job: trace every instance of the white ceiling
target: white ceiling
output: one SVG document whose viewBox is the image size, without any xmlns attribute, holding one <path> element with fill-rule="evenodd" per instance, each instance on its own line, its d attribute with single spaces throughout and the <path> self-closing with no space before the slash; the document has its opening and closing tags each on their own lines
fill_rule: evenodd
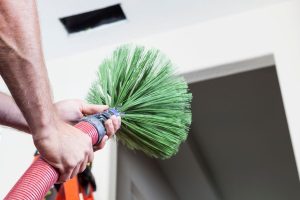
<svg viewBox="0 0 300 200">
<path fill-rule="evenodd" d="M 47 60 L 79 53 L 85 51 L 107 45 L 126 42 L 135 39 L 155 34 L 193 24 L 199 22 L 256 8 L 283 1 L 285 0 L 245 0 L 241 1 L 233 0 L 166 0 L 163 1 L 159 0 L 107 0 L 103 1 L 95 0 L 47 0 L 38 0 L 38 4 L 45 55 Z M 119 22 L 115 24 L 105 26 L 72 35 L 68 35 L 66 31 L 58 19 L 60 18 L 109 6 L 120 2 L 128 21 Z"/>
</svg>

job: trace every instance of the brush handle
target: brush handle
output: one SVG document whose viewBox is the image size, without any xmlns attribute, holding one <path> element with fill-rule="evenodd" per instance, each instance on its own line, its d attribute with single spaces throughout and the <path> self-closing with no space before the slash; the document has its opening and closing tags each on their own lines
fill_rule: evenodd
<svg viewBox="0 0 300 200">
<path fill-rule="evenodd" d="M 40 156 L 37 160 L 35 160 L 22 176 L 10 191 L 4 199 L 7 200 L 39 200 L 43 199 L 46 194 L 50 189 L 57 181 L 59 177 L 58 171 L 49 164 Z M 79 129 L 88 135 L 92 140 L 92 144 L 94 145 L 99 143 L 106 133 L 104 122 L 108 119 L 113 115 L 118 115 L 117 111 L 113 109 L 110 109 L 104 113 L 88 116 L 82 119 L 75 127 Z"/>
</svg>

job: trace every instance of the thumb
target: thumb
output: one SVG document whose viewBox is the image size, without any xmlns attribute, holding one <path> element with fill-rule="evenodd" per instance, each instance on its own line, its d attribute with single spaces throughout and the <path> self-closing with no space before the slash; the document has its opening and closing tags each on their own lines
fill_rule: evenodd
<svg viewBox="0 0 300 200">
<path fill-rule="evenodd" d="M 84 103 L 82 107 L 82 111 L 81 112 L 85 115 L 90 115 L 103 112 L 109 108 L 110 107 L 106 105 L 102 105 L 90 104 Z"/>
</svg>

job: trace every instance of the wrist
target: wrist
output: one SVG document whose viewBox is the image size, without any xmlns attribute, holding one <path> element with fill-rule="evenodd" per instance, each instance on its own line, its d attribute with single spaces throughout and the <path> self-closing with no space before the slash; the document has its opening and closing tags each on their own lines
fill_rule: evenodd
<svg viewBox="0 0 300 200">
<path fill-rule="evenodd" d="M 57 130 L 60 123 L 62 123 L 60 119 L 55 115 L 57 114 L 52 114 L 52 115 L 44 117 L 41 117 L 38 122 L 35 123 L 34 126 L 30 127 L 32 132 L 32 136 L 34 141 L 39 140 L 46 139 L 50 137 L 52 135 L 56 133 L 55 129 L 56 130 Z"/>
</svg>

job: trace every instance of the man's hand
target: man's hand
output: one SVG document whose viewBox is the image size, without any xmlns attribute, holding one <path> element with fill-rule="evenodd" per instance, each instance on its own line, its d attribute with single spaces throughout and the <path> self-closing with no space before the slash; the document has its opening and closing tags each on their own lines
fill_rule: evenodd
<svg viewBox="0 0 300 200">
<path fill-rule="evenodd" d="M 90 115 L 103 112 L 109 108 L 105 105 L 97 105 L 89 104 L 81 100 L 75 99 L 73 100 L 66 100 L 60 101 L 54 104 L 59 118 L 65 122 L 69 124 L 74 125 L 79 122 L 80 119 L 86 115 Z M 23 115 L 18 107 L 12 98 L 8 95 L 4 93 L 0 92 L 0 124 L 3 125 L 18 129 L 19 130 L 30 133 L 30 129 Z M 106 142 L 109 138 L 113 136 L 120 127 L 121 123 L 121 118 L 119 117 L 112 116 L 111 119 L 107 120 L 105 124 L 105 127 L 107 131 L 106 137 L 105 135 L 100 144 L 96 146 L 94 146 L 94 150 L 98 150 L 103 148 Z"/>
<path fill-rule="evenodd" d="M 72 125 L 76 124 L 78 121 L 86 115 L 90 115 L 103 112 L 109 108 L 107 105 L 100 105 L 88 104 L 82 100 L 78 100 L 74 99 L 76 100 L 65 100 L 55 103 L 55 106 L 57 110 L 59 117 L 64 121 Z M 120 127 L 121 125 L 121 119 L 120 117 L 112 116 L 110 119 L 105 122 L 105 127 L 107 132 L 106 134 L 101 141 L 99 145 L 93 147 L 95 151 L 103 148 L 107 140 L 113 136 Z"/>
<path fill-rule="evenodd" d="M 53 103 L 48 77 L 47 71 L 42 51 L 41 41 L 36 4 L 35 0 L 21 0 L 17 1 L 5 0 L 0 1 L 0 74 L 8 87 L 14 99 L 24 116 L 29 127 L 35 143 L 38 149 L 47 161 L 52 164 L 60 170 L 61 174 L 60 180 L 63 181 L 72 176 L 78 171 L 85 167 L 85 163 L 92 159 L 93 154 L 90 139 L 80 131 L 64 122 L 60 118 Z M 107 121 L 107 126 L 112 130 L 112 122 Z M 4 123 L 14 123 L 13 119 Z M 0 119 L 1 122 L 7 119 Z"/>
<path fill-rule="evenodd" d="M 78 122 L 85 115 L 89 115 L 103 112 L 109 108 L 105 105 L 98 105 L 88 104 L 80 100 L 64 100 L 55 104 L 60 119 L 71 124 L 60 123 L 47 128 L 42 131 L 51 132 L 51 135 L 45 134 L 49 137 L 41 138 L 34 138 L 34 142 L 41 154 L 47 161 L 49 163 L 60 171 L 61 175 L 59 181 L 62 182 L 77 175 L 77 173 L 82 172 L 86 167 L 87 163 L 93 161 L 93 150 L 91 139 L 81 131 L 71 126 Z M 105 122 L 105 126 L 107 133 L 101 141 L 102 142 L 93 149 L 97 150 L 103 148 L 106 142 L 120 127 L 120 118 L 114 116 Z M 43 132 L 37 135 L 44 135 Z M 80 152 L 84 152 L 81 155 Z"/>
<path fill-rule="evenodd" d="M 33 138 L 35 145 L 44 159 L 55 168 L 60 172 L 59 182 L 63 182 L 69 179 L 74 177 L 78 173 L 83 171 L 86 167 L 87 163 L 93 161 L 93 150 L 91 140 L 88 136 L 81 131 L 62 121 L 58 121 L 52 124 L 45 128 L 43 128 L 41 133 L 36 134 Z M 44 137 L 40 137 L 40 135 L 47 135 Z"/>
<path fill-rule="evenodd" d="M 85 169 L 86 163 L 92 161 L 93 157 L 91 141 L 86 134 L 71 126 L 75 124 L 85 115 L 89 115 L 103 112 L 109 108 L 105 105 L 98 105 L 88 104 L 81 100 L 64 100 L 54 104 L 56 112 L 59 118 L 58 123 L 41 130 L 43 132 L 36 135 L 49 135 L 49 137 L 40 138 L 34 137 L 35 144 L 41 153 L 48 162 L 59 170 L 61 175 L 60 180 L 62 182 L 74 176 Z M 18 107 L 10 96 L 0 92 L 0 124 L 12 127 L 30 133 L 30 129 L 28 126 L 26 121 Z M 107 135 L 102 139 L 100 144 L 94 147 L 94 151 L 103 148 L 108 138 L 115 134 L 115 133 L 119 128 L 121 123 L 121 119 L 114 116 L 107 120 L 105 124 Z M 48 132 L 52 134 L 44 134 Z"/>
<path fill-rule="evenodd" d="M 41 155 L 43 155 L 51 165 L 57 168 L 62 174 L 59 181 L 64 181 L 75 176 L 78 173 L 83 171 L 86 167 L 87 163 L 93 161 L 93 150 L 91 144 L 91 139 L 85 134 L 77 129 L 73 127 L 68 125 L 63 124 L 57 126 L 64 130 L 58 131 L 53 127 L 51 127 L 55 129 L 45 131 L 50 131 L 59 133 L 66 133 L 64 134 L 60 134 L 60 140 L 58 142 L 57 138 L 59 138 L 55 134 L 51 134 L 51 137 L 40 140 L 34 140 L 37 148 L 42 149 Z M 58 114 L 61 119 L 62 120 L 69 123 L 73 125 L 79 121 L 84 116 L 103 112 L 109 108 L 105 105 L 98 105 L 88 104 L 83 101 L 79 100 L 65 100 L 57 103 L 55 105 Z M 105 126 L 107 133 L 102 139 L 100 144 L 93 148 L 95 150 L 103 148 L 106 142 L 120 127 L 121 122 L 119 117 L 114 116 L 105 122 Z M 62 152 L 55 152 L 51 149 L 60 149 Z M 69 144 L 72 144 L 71 147 L 66 148 L 64 147 Z M 81 156 L 78 152 L 85 152 Z M 81 147 L 81 151 L 77 150 Z M 55 147 L 51 148 L 53 144 Z M 76 135 L 74 138 L 74 134 Z"/>
</svg>

